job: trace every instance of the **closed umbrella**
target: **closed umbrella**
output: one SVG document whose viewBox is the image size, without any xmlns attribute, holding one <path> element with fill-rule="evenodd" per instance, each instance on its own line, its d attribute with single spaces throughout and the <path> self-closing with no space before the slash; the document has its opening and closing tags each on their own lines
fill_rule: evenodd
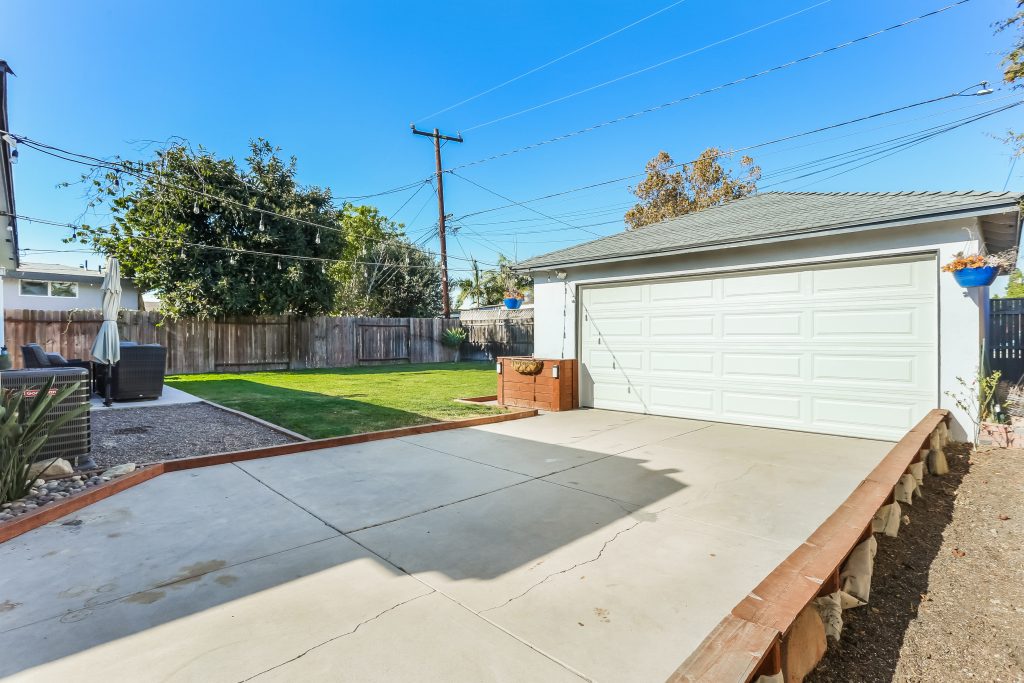
<svg viewBox="0 0 1024 683">
<path fill-rule="evenodd" d="M 102 305 L 103 321 L 91 351 L 93 358 L 106 366 L 105 399 L 104 404 L 108 406 L 112 405 L 111 393 L 112 371 L 112 366 L 120 360 L 120 344 L 117 320 L 122 292 L 118 260 L 110 256 L 107 261 L 106 272 L 101 290 L 102 294 Z"/>
</svg>

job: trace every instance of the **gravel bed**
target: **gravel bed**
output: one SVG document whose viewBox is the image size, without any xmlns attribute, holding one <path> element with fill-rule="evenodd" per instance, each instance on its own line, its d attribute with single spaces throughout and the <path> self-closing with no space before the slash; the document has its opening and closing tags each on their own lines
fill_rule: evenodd
<svg viewBox="0 0 1024 683">
<path fill-rule="evenodd" d="M 98 467 L 104 468 L 119 464 L 131 462 L 136 464 L 291 443 L 296 439 L 253 421 L 228 412 L 206 403 L 193 403 L 174 406 L 106 410 L 100 409 L 92 411 L 92 455 Z"/>
<path fill-rule="evenodd" d="M 1024 598 L 1020 593 L 1024 582 L 1024 450 L 993 449 L 967 454 L 967 448 L 949 451 L 950 473 L 944 477 L 926 477 L 924 496 L 902 510 L 909 518 L 896 539 L 875 535 L 879 542 L 869 605 L 843 612 L 844 627 L 840 643 L 832 643 L 818 668 L 805 680 L 811 683 L 859 681 L 1024 681 Z"/>
<path fill-rule="evenodd" d="M 71 477 L 46 481 L 39 479 L 35 481 L 27 496 L 17 500 L 0 504 L 0 522 L 8 520 L 49 504 L 83 491 L 88 488 L 110 481 L 110 477 L 94 474 L 90 475 L 75 475 Z"/>
</svg>

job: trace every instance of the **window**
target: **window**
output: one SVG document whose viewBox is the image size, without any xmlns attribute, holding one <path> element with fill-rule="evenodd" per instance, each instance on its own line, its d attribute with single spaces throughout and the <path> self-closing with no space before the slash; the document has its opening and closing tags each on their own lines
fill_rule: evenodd
<svg viewBox="0 0 1024 683">
<path fill-rule="evenodd" d="M 43 281 L 21 280 L 21 294 L 25 296 L 48 296 L 48 283 Z"/>
<path fill-rule="evenodd" d="M 22 280 L 20 284 L 20 293 L 24 296 L 75 298 L 78 296 L 78 287 L 77 283 L 67 282 L 53 282 L 30 280 Z"/>
<path fill-rule="evenodd" d="M 78 287 L 76 283 L 62 282 L 50 282 L 50 296 L 55 297 L 62 297 L 75 298 L 78 294 Z"/>
</svg>

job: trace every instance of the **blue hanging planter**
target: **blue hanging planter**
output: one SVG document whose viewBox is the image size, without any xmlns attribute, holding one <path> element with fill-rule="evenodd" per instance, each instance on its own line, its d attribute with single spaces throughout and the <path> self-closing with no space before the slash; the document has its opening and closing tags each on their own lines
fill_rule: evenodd
<svg viewBox="0 0 1024 683">
<path fill-rule="evenodd" d="M 970 268 L 966 268 L 953 272 L 953 276 L 959 285 L 966 288 L 973 287 L 982 287 L 991 285 L 999 272 L 996 266 L 987 266 L 986 267 Z"/>
<path fill-rule="evenodd" d="M 509 310 L 514 310 L 519 309 L 522 302 L 521 299 L 516 298 L 512 297 L 504 298 L 504 303 L 505 307 Z"/>
</svg>

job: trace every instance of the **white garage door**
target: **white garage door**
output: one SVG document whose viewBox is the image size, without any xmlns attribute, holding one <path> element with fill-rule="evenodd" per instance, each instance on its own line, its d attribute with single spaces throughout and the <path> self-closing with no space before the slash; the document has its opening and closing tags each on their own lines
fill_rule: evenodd
<svg viewBox="0 0 1024 683">
<path fill-rule="evenodd" d="M 582 287 L 580 293 L 581 404 L 591 407 L 883 439 L 898 439 L 938 403 L 937 306 L 937 272 L 934 258 L 919 256 L 734 274 Z"/>
</svg>

